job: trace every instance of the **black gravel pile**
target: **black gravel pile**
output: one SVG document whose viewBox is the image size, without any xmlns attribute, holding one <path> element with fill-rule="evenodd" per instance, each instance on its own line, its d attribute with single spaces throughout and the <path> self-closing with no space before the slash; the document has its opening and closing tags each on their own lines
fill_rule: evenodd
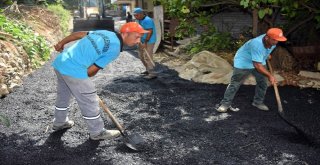
<svg viewBox="0 0 320 165">
<path fill-rule="evenodd" d="M 214 109 L 215 105 L 220 102 L 227 85 L 215 85 L 196 83 L 179 78 L 178 73 L 158 63 L 159 78 L 152 80 L 144 80 L 140 74 L 144 69 L 135 52 L 125 52 L 115 61 L 94 78 L 99 95 L 129 133 L 137 133 L 144 137 L 145 143 L 143 151 L 135 152 L 127 148 L 123 143 L 121 137 L 112 140 L 98 141 L 90 141 L 86 125 L 75 102 L 71 106 L 70 117 L 77 124 L 69 130 L 53 133 L 51 129 L 55 98 L 56 80 L 50 62 L 24 79 L 24 84 L 5 98 L 0 100 L 1 113 L 10 118 L 12 126 L 8 128 L 0 125 L 0 164 L 113 164 L 117 165 L 132 164 L 254 164 L 319 164 L 320 156 L 319 144 L 320 134 L 319 128 L 320 104 L 320 91 L 315 89 L 301 89 L 293 87 L 279 87 L 286 118 L 304 132 L 307 137 L 297 133 L 295 129 L 282 120 L 278 115 L 276 102 L 272 87 L 267 90 L 266 103 L 270 108 L 270 112 L 263 112 L 251 106 L 255 86 L 242 86 L 239 91 L 234 101 L 234 106 L 240 108 L 239 112 L 218 113 Z M 106 114 L 104 116 L 106 127 L 114 129 L 113 125 L 109 123 Z"/>
</svg>

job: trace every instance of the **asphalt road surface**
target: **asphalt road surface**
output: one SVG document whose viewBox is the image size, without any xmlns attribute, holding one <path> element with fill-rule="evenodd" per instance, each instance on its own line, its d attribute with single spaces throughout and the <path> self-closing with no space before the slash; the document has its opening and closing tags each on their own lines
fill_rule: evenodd
<svg viewBox="0 0 320 165">
<path fill-rule="evenodd" d="M 320 151 L 319 147 L 320 131 L 319 120 L 320 112 L 320 90 L 312 89 L 301 89 L 288 86 L 279 88 L 286 117 L 289 121 L 302 130 L 305 134 L 300 134 L 278 116 L 276 101 L 272 86 L 267 90 L 266 103 L 270 108 L 269 112 L 261 111 L 251 106 L 255 86 L 241 86 L 233 104 L 241 110 L 237 112 L 219 113 L 214 110 L 215 106 L 222 98 L 226 85 L 215 85 L 196 83 L 179 78 L 178 73 L 158 63 L 159 78 L 152 80 L 146 80 L 139 74 L 145 70 L 134 51 L 129 52 L 124 51 L 119 58 L 93 78 L 97 88 L 98 94 L 129 133 L 138 133 L 144 138 L 145 142 L 143 150 L 138 152 L 131 150 L 124 145 L 121 137 L 115 139 L 102 141 L 90 141 L 86 125 L 81 116 L 80 111 L 75 101 L 71 105 L 69 117 L 75 121 L 75 126 L 68 130 L 53 133 L 51 130 L 56 92 L 56 78 L 49 62 L 39 69 L 25 78 L 22 86 L 17 88 L 5 98 L 0 99 L 1 114 L 6 115 L 10 120 L 12 125 L 8 128 L 0 124 L 0 164 L 6 165 L 11 164 L 105 164 L 121 165 L 134 164 L 246 164 L 280 164 L 291 164 L 295 165 L 306 164 L 320 164 Z M 105 113 L 104 120 L 108 129 L 113 127 L 108 121 Z"/>
</svg>

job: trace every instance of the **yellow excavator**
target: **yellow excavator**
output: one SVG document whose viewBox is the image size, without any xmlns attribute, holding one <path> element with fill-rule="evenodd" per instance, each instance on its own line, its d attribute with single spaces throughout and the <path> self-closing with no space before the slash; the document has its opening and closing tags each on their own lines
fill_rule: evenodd
<svg viewBox="0 0 320 165">
<path fill-rule="evenodd" d="M 73 27 L 73 31 L 79 31 L 100 30 L 107 30 L 114 31 L 114 24 L 113 15 L 108 14 L 111 5 L 110 0 L 78 0 L 78 9 L 74 11 Z"/>
</svg>

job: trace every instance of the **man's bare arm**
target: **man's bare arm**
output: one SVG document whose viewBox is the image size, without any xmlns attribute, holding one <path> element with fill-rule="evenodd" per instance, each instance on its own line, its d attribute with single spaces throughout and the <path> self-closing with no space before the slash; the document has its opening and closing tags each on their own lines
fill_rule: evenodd
<svg viewBox="0 0 320 165">
<path fill-rule="evenodd" d="M 80 32 L 75 32 L 66 37 L 55 45 L 54 46 L 55 50 L 60 52 L 64 49 L 64 45 L 70 42 L 81 39 L 82 38 L 87 35 L 88 32 L 86 31 L 78 31 Z"/>
<path fill-rule="evenodd" d="M 253 61 L 253 64 L 257 71 L 261 73 L 267 77 L 269 81 L 272 85 L 275 83 L 276 83 L 276 79 L 275 78 L 262 64 L 258 62 Z"/>
</svg>

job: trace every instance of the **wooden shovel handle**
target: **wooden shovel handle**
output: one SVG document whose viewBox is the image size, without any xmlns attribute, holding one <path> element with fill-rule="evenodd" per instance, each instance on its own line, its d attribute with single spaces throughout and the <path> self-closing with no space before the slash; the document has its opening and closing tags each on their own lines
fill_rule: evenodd
<svg viewBox="0 0 320 165">
<path fill-rule="evenodd" d="M 282 114 L 283 113 L 283 109 L 279 93 L 278 88 L 276 83 L 273 84 L 275 94 L 278 107 L 278 111 Z M 268 67 L 270 71 L 271 74 L 273 74 L 273 70 L 271 64 L 269 60 L 267 60 Z"/>
<path fill-rule="evenodd" d="M 146 49 L 147 48 L 143 48 L 148 58 L 151 62 L 151 63 L 153 66 L 154 68 L 155 64 L 153 61 L 153 60 L 150 55 Z"/>
<path fill-rule="evenodd" d="M 116 119 L 108 108 L 103 102 L 100 98 L 101 97 L 98 97 L 99 103 L 99 104 L 102 108 L 108 115 L 113 122 L 122 134 L 123 131 L 125 130 L 123 128 Z"/>
</svg>

